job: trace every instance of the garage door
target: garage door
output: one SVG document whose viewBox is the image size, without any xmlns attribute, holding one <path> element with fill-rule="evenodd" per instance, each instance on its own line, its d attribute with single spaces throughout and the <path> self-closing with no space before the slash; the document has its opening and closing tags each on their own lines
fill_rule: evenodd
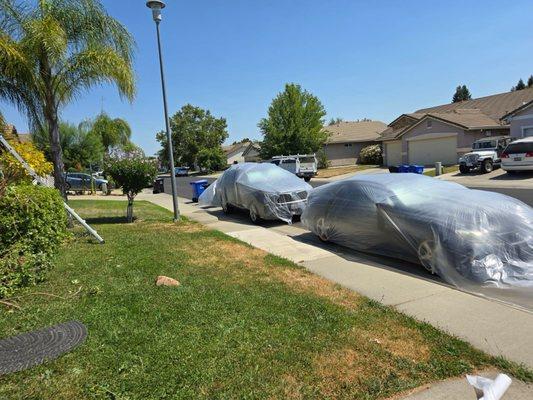
<svg viewBox="0 0 533 400">
<path fill-rule="evenodd" d="M 408 142 L 408 146 L 409 162 L 412 164 L 427 165 L 432 165 L 436 162 L 440 161 L 444 164 L 457 164 L 458 160 L 457 149 L 457 137 L 453 137 L 437 138 L 433 139 L 419 140 L 413 140 Z"/>
<path fill-rule="evenodd" d="M 393 166 L 397 165 L 402 164 L 402 144 L 399 140 L 399 142 L 387 143 L 385 144 L 386 148 L 385 147 L 387 167 L 388 166 Z"/>
</svg>

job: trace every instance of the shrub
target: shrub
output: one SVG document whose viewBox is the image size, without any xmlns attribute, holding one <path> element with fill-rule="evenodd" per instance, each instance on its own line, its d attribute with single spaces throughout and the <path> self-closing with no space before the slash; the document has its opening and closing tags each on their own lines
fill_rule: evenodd
<svg viewBox="0 0 533 400">
<path fill-rule="evenodd" d="M 30 142 L 21 143 L 14 141 L 10 141 L 10 144 L 14 149 L 35 171 L 38 175 L 43 177 L 52 173 L 53 169 L 53 165 L 46 160 L 44 153 L 39 150 Z M 19 183 L 23 181 L 32 181 L 30 176 L 22 164 L 17 160 L 8 152 L 6 151 L 0 154 L 0 170 L 2 170 L 3 177 L 8 184 L 13 183 Z"/>
<path fill-rule="evenodd" d="M 128 222 L 133 222 L 133 204 L 135 196 L 152 183 L 157 174 L 157 169 L 154 162 L 146 158 L 139 155 L 134 155 L 133 157 L 125 158 L 113 158 L 108 161 L 106 168 L 106 174 L 109 174 L 117 186 L 121 187 L 123 192 L 128 197 L 127 218 Z"/>
<path fill-rule="evenodd" d="M 325 151 L 326 150 L 321 149 L 316 153 L 317 158 L 318 166 L 317 164 L 318 169 L 325 169 L 329 168 L 331 164 L 329 160 Z"/>
<path fill-rule="evenodd" d="M 382 149 L 380 145 L 371 145 L 365 147 L 361 149 L 358 161 L 359 164 L 364 164 L 379 165 L 383 164 Z"/>
<path fill-rule="evenodd" d="M 67 221 L 63 203 L 58 191 L 54 189 L 26 184 L 12 185 L 7 187 L 4 194 L 0 199 L 0 251 L 20 241 L 29 241 L 34 252 L 51 252 L 65 239 L 67 232 Z"/>
<path fill-rule="evenodd" d="M 60 244 L 67 236 L 67 220 L 61 197 L 55 189 L 35 186 L 28 184 L 7 186 L 4 193 L 0 198 L 0 298 L 12 294 L 16 288 L 34 284 L 42 280 L 46 271 L 52 267 L 51 259 L 54 252 Z"/>
<path fill-rule="evenodd" d="M 33 285 L 43 280 L 46 272 L 52 268 L 52 264 L 50 255 L 44 252 L 35 253 L 32 249 L 33 246 L 27 241 L 23 241 L 9 247 L 6 251 L 0 254 L 0 299 L 12 295 L 17 288 Z"/>
</svg>

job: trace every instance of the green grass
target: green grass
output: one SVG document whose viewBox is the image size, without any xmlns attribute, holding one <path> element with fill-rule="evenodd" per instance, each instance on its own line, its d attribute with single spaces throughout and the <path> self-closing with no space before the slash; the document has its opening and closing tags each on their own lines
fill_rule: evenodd
<svg viewBox="0 0 533 400">
<path fill-rule="evenodd" d="M 0 310 L 0 338 L 71 320 L 79 320 L 86 324 L 89 334 L 85 344 L 56 360 L 22 372 L 0 377 L 0 399 L 173 399 L 218 398 L 225 399 L 310 398 L 381 399 L 424 384 L 488 367 L 495 366 L 523 380 L 532 381 L 533 375 L 530 371 L 501 359 L 492 358 L 453 337 L 309 273 L 288 261 L 253 248 L 216 231 L 208 230 L 192 222 L 171 223 L 172 215 L 162 208 L 143 202 L 136 203 L 135 210 L 139 218 L 134 224 L 119 224 L 125 212 L 126 203 L 114 201 L 72 201 L 72 206 L 94 225 L 106 240 L 106 245 L 97 245 L 77 228 L 73 240 L 64 246 L 47 281 L 38 287 L 26 289 L 13 300 L 22 309 Z M 183 284 L 177 288 L 155 287 L 154 282 L 158 274 L 177 278 Z M 62 298 L 40 295 L 35 292 L 54 294 Z"/>
<path fill-rule="evenodd" d="M 454 165 L 452 166 L 446 166 L 442 167 L 442 174 L 444 174 L 456 172 L 459 170 L 459 166 L 458 165 Z M 435 177 L 436 176 L 436 172 L 434 168 L 433 170 L 423 172 L 425 173 L 423 174 L 431 177 Z"/>
</svg>

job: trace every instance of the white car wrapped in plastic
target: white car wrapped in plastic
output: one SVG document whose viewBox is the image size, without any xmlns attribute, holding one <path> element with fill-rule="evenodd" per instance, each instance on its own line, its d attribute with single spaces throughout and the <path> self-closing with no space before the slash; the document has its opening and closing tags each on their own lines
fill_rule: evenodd
<svg viewBox="0 0 533 400">
<path fill-rule="evenodd" d="M 322 239 L 361 251 L 400 259 L 420 264 L 446 281 L 458 287 L 475 286 L 500 287 L 533 287 L 533 209 L 516 199 L 494 192 L 472 190 L 457 184 L 415 174 L 387 174 L 365 175 L 361 174 L 345 180 L 335 182 L 315 189 L 308 198 L 308 204 L 301 218 L 304 225 Z"/>
<path fill-rule="evenodd" d="M 204 192 L 199 199 L 199 204 L 203 206 L 220 206 L 227 214 L 236 208 L 247 210 L 251 220 L 255 223 L 262 219 L 267 220 L 280 220 L 291 223 L 294 216 L 301 215 L 306 205 L 308 196 L 312 188 L 311 186 L 293 174 L 273 164 L 267 163 L 244 163 L 233 165 L 227 170 L 210 186 Z"/>
</svg>

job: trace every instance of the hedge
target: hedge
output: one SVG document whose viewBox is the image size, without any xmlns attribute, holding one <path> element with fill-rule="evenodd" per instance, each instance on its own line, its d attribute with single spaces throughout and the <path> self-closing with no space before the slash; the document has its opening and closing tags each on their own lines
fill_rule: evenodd
<svg viewBox="0 0 533 400">
<path fill-rule="evenodd" d="M 52 267 L 51 259 L 54 253 L 67 236 L 67 220 L 61 197 L 55 189 L 35 186 L 28 184 L 8 186 L 0 199 L 0 298 L 8 296 L 17 288 L 34 284 L 42 280 L 46 271 Z"/>
</svg>

